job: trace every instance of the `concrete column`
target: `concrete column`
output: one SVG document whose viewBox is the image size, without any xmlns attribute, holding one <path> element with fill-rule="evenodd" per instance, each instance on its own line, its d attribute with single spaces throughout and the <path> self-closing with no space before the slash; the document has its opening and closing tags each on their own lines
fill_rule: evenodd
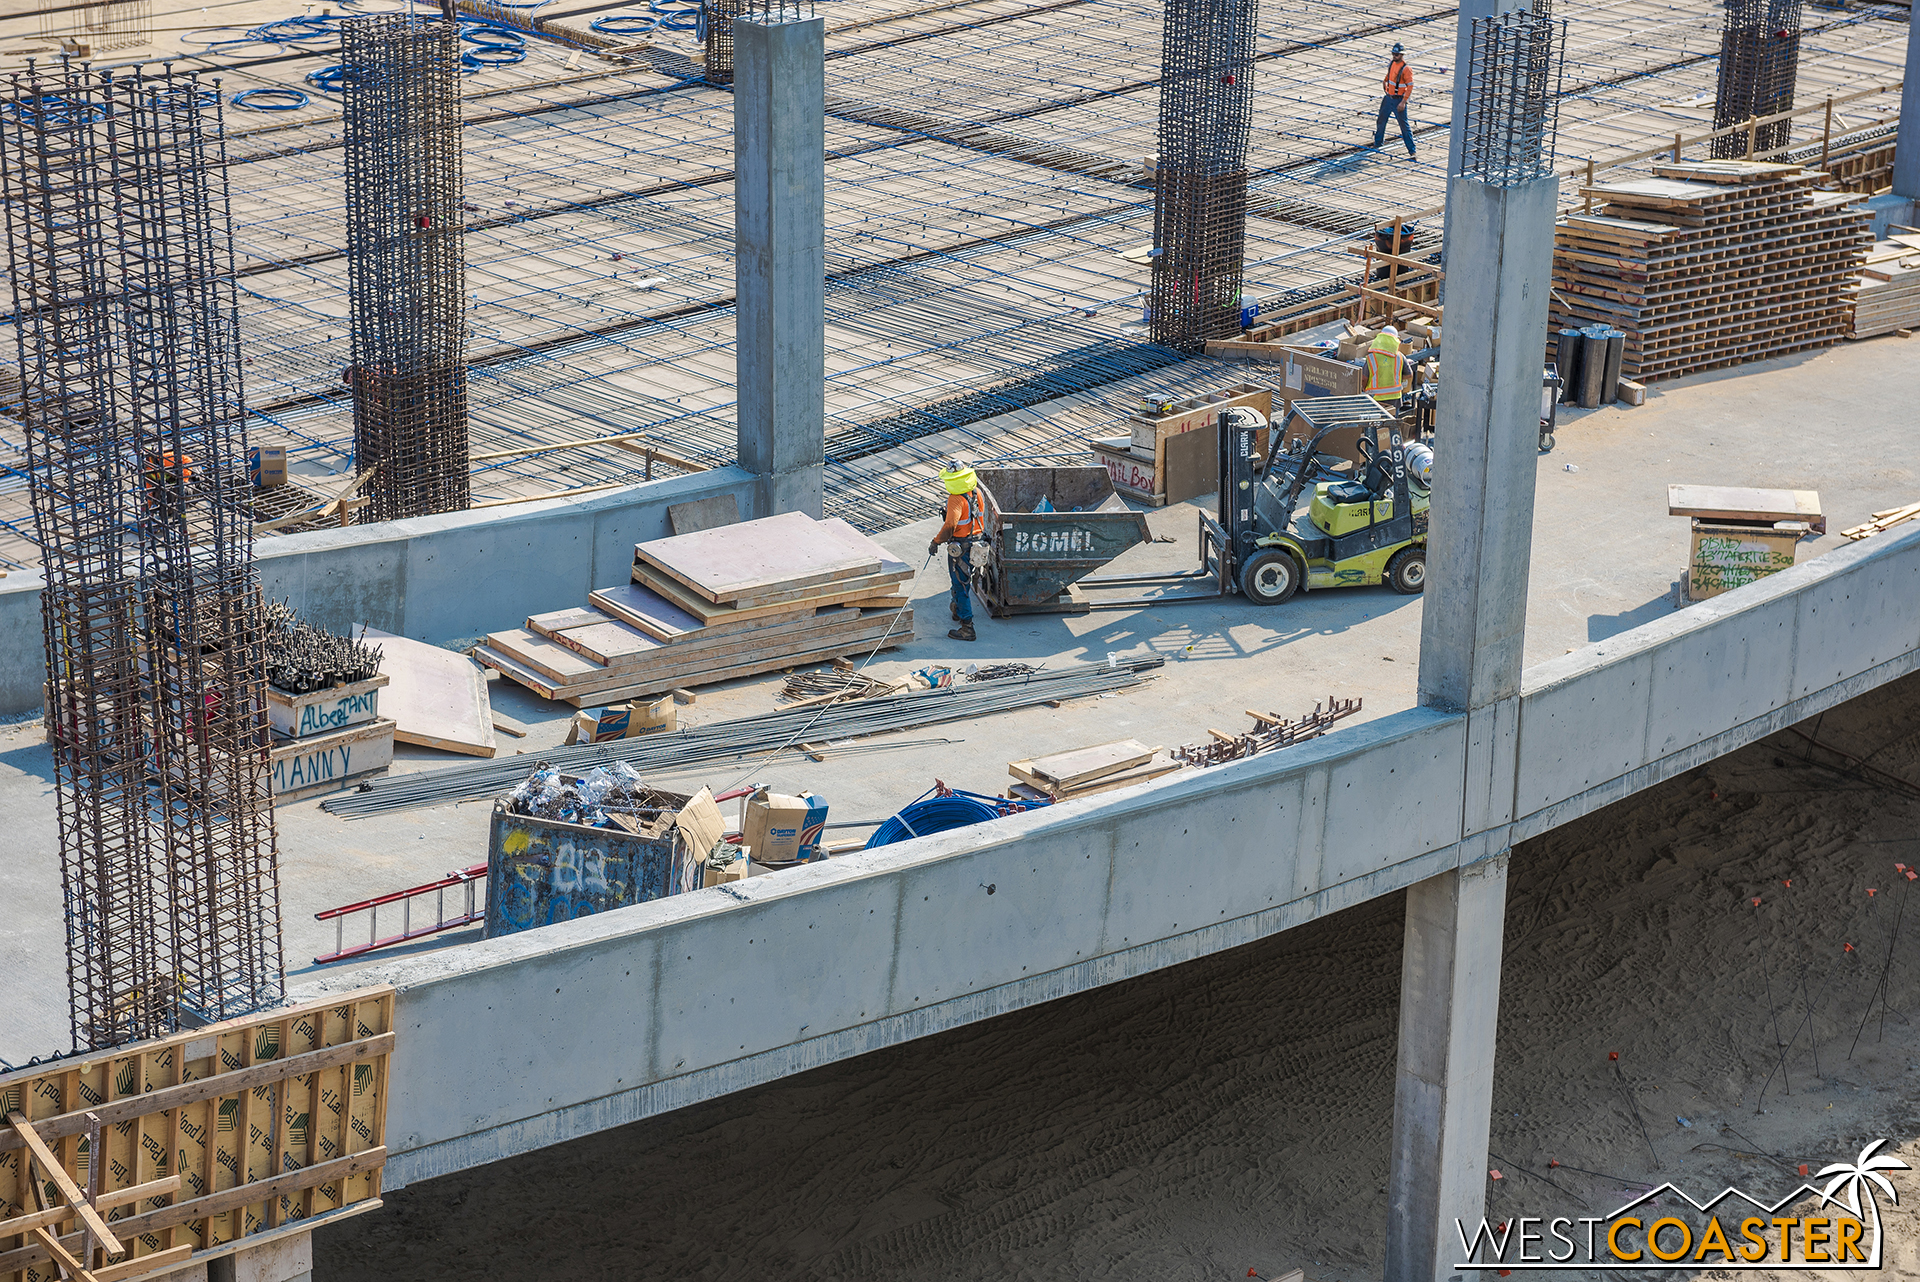
<svg viewBox="0 0 1920 1282">
<path fill-rule="evenodd" d="M 1455 48 L 1451 70 L 1451 116 L 1447 150 L 1446 174 L 1450 177 L 1461 172 L 1467 100 L 1466 90 L 1470 57 L 1471 24 L 1475 20 L 1517 7 L 1516 0 L 1461 0 L 1457 13 Z M 1453 214 L 1450 189 L 1443 224 L 1442 260 L 1444 268 L 1451 254 Z M 1440 299 L 1446 301 L 1448 280 L 1444 277 L 1440 283 Z"/>
<path fill-rule="evenodd" d="M 1484 1212 L 1495 1035 L 1497 1022 L 1508 856 L 1504 854 L 1408 888 L 1385 1271 L 1386 1282 L 1443 1282 L 1460 1274 L 1453 1266 L 1463 1260 L 1456 1220 L 1467 1223 L 1469 1238 Z"/>
<path fill-rule="evenodd" d="M 1461 866 L 1408 889 L 1386 1259 L 1388 1282 L 1448 1282 L 1461 1258 L 1456 1220 L 1474 1227 L 1483 1213 L 1510 825 L 1513 817 L 1518 711 L 1537 462 L 1538 420 L 1557 189 L 1552 176 L 1507 189 L 1456 176 L 1449 182 L 1450 279 L 1429 535 L 1419 688 L 1421 704 L 1467 714 Z"/>
<path fill-rule="evenodd" d="M 1900 127 L 1891 182 L 1892 193 L 1914 201 L 1920 201 L 1920 4 L 1911 8 L 1900 110 Z"/>
<path fill-rule="evenodd" d="M 771 21 L 740 18 L 734 24 L 734 130 L 736 173 L 737 423 L 739 465 L 759 478 L 755 517 L 797 510 L 821 516 L 824 439 L 824 20 Z"/>
</svg>

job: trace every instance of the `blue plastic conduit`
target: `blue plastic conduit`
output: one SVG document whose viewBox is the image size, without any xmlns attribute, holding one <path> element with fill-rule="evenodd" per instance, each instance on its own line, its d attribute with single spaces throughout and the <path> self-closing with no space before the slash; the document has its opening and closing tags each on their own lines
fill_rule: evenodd
<svg viewBox="0 0 1920 1282">
<path fill-rule="evenodd" d="M 1016 801 L 949 789 L 938 785 L 879 826 L 864 848 L 871 849 L 935 833 L 952 830 L 1016 813 L 1048 803 Z"/>
</svg>

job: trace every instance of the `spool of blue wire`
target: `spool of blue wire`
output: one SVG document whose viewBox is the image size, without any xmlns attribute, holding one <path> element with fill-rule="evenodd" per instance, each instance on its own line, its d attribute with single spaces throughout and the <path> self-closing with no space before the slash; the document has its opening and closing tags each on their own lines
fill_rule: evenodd
<svg viewBox="0 0 1920 1282">
<path fill-rule="evenodd" d="M 239 108 L 264 111 L 287 111 L 306 106 L 310 100 L 306 93 L 294 89 L 260 88 L 235 93 L 230 100 L 232 105 Z"/>
<path fill-rule="evenodd" d="M 591 30 L 602 34 L 618 36 L 639 36 L 654 30 L 658 25 L 658 19 L 649 15 L 617 15 L 597 19 L 589 24 Z"/>
<path fill-rule="evenodd" d="M 937 790 L 909 804 L 879 827 L 865 845 L 868 850 L 935 833 L 957 829 L 1000 817 L 1001 811 L 992 800 L 957 791 L 942 797 Z"/>
<path fill-rule="evenodd" d="M 522 47 L 488 44 L 482 44 L 462 53 L 460 59 L 462 66 L 472 71 L 495 67 L 514 65 L 525 60 L 526 50 Z"/>
<path fill-rule="evenodd" d="M 344 68 L 337 64 L 324 67 L 310 73 L 304 78 L 317 89 L 323 92 L 335 94 L 344 94 Z"/>
</svg>

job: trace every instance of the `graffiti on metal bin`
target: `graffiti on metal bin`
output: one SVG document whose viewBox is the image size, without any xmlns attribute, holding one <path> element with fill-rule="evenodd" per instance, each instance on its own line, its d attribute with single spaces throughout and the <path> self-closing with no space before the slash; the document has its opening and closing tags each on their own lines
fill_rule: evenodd
<svg viewBox="0 0 1920 1282">
<path fill-rule="evenodd" d="M 1016 530 L 1013 535 L 1011 551 L 1015 553 L 1064 553 L 1089 552 L 1094 549 L 1093 533 L 1083 528 L 1062 529 Z"/>
<path fill-rule="evenodd" d="M 498 834 L 490 874 L 487 934 L 494 935 L 522 931 L 660 898 L 675 892 L 679 869 L 672 839 L 647 839 L 608 830 L 583 830 L 557 825 L 537 829 L 520 817 L 510 817 Z"/>
</svg>

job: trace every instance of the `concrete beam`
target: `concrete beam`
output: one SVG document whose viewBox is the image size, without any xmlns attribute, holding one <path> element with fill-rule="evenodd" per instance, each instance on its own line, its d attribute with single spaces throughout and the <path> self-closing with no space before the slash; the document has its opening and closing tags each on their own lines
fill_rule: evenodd
<svg viewBox="0 0 1920 1282">
<path fill-rule="evenodd" d="M 762 517 L 795 510 L 821 517 L 824 450 L 825 251 L 824 247 L 824 19 L 764 21 L 742 17 L 734 21 L 734 130 L 736 165 L 736 354 L 738 460 L 760 479 L 754 515 Z"/>
<path fill-rule="evenodd" d="M 1892 193 L 1912 201 L 1920 201 L 1920 5 L 1910 6 L 1910 23 L 1905 55 L 1905 67 L 1899 118 L 1900 125 L 1891 180 Z"/>
<path fill-rule="evenodd" d="M 1457 1221 L 1474 1227 L 1484 1212 L 1487 1152 L 1503 938 L 1508 855 L 1504 854 L 1415 884 L 1407 892 L 1385 1275 L 1388 1282 L 1445 1282 L 1458 1274 Z"/>
</svg>

